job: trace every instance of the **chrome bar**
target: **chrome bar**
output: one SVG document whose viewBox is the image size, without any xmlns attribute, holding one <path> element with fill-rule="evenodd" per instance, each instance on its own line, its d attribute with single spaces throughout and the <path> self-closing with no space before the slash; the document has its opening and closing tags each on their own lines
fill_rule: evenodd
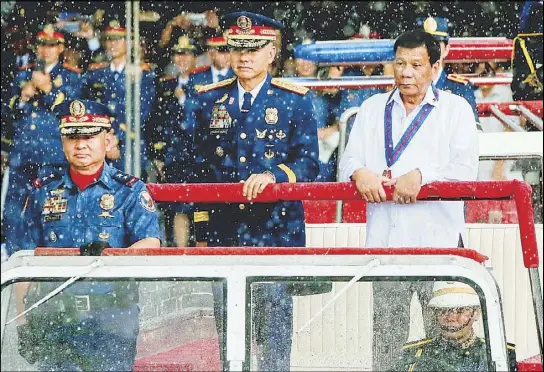
<svg viewBox="0 0 544 372">
<path fill-rule="evenodd" d="M 535 268 L 529 268 L 529 277 L 533 301 L 535 318 L 536 318 L 537 332 L 539 344 L 541 361 L 544 365 L 544 350 L 543 346 L 544 334 L 543 306 L 544 306 L 542 294 L 542 289 L 540 283 L 540 277 L 539 272 L 537 267 Z"/>
<path fill-rule="evenodd" d="M 542 118 L 540 118 L 523 105 L 517 105 L 516 108 L 520 113 L 523 116 L 528 120 L 532 122 L 540 131 L 543 131 L 543 122 Z"/>
<path fill-rule="evenodd" d="M 125 2 L 126 12 L 126 34 L 127 52 L 125 70 L 125 118 L 119 118 L 119 120 L 125 120 L 125 142 L 124 144 L 125 148 L 124 171 L 127 173 L 132 174 L 132 98 L 132 73 L 133 69 L 132 58 L 132 1 L 128 0 Z"/>
<path fill-rule="evenodd" d="M 337 182 L 340 178 L 340 160 L 345 150 L 347 139 L 347 123 L 350 117 L 357 114 L 359 107 L 357 106 L 346 109 L 339 119 L 339 132 L 340 136 L 338 149 L 337 166 Z M 343 219 L 343 200 L 338 200 L 336 204 L 336 223 L 341 223 Z"/>
<path fill-rule="evenodd" d="M 490 105 L 489 108 L 490 112 L 503 124 L 507 126 L 516 132 L 525 132 L 527 131 L 518 124 L 513 121 L 506 115 L 502 112 L 500 110 L 497 105 Z"/>
<path fill-rule="evenodd" d="M 141 53 L 139 18 L 140 8 L 138 0 L 133 2 L 134 34 L 134 93 L 133 97 L 134 111 L 134 159 L 134 163 L 133 176 L 140 178 L 141 176 L 141 117 L 140 113 L 141 107 L 141 79 L 142 71 L 140 67 Z"/>
</svg>

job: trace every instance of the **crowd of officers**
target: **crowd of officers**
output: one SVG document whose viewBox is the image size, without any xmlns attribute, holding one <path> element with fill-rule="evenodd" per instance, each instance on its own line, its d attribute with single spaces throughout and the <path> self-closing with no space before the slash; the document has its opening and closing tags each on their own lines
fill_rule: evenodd
<svg viewBox="0 0 544 372">
<path fill-rule="evenodd" d="M 19 216 L 33 180 L 63 166 L 64 158 L 60 150 L 60 140 L 56 131 L 57 122 L 50 109 L 63 101 L 77 98 L 88 99 L 107 105 L 115 118 L 113 128 L 119 145 L 106 156 L 112 166 L 124 170 L 126 137 L 134 139 L 135 134 L 126 123 L 125 103 L 127 54 L 126 29 L 117 19 L 109 20 L 99 36 L 87 21 L 81 22 L 78 33 L 65 32 L 61 24 L 46 24 L 35 36 L 35 49 L 19 45 L 9 60 L 14 72 L 9 91 L 2 94 L 2 162 L 9 167 L 8 190 L 4 208 L 3 228 L 8 253 L 14 252 L 12 242 L 21 235 L 13 216 Z M 142 178 L 147 181 L 176 183 L 188 181 L 180 152 L 192 146 L 193 128 L 189 128 L 186 113 L 199 87 L 233 77 L 229 62 L 229 50 L 217 17 L 208 12 L 205 32 L 195 33 L 191 25 L 191 17 L 180 15 L 171 20 L 163 31 L 153 63 L 141 62 L 140 121 L 142 130 L 140 149 Z M 333 89 L 309 92 L 318 126 L 319 154 L 319 172 L 316 181 L 331 182 L 336 180 L 339 117 L 346 109 L 359 105 L 371 95 L 385 91 L 379 87 L 360 90 Z M 272 76 L 305 77 L 374 76 L 384 74 L 384 66 L 374 65 L 319 69 L 313 62 L 300 59 L 287 59 L 282 64 L 279 52 L 269 69 Z M 191 244 L 189 229 L 188 205 L 173 204 L 162 206 L 166 221 L 166 234 L 168 243 L 177 246 Z M 473 89 L 467 81 L 443 70 L 435 83 L 438 87 L 464 96 L 472 105 L 477 117 Z M 446 55 L 448 39 L 448 20 L 444 18 L 420 18 L 416 27 L 423 27 L 440 39 Z M 381 36 L 365 25 L 353 38 L 380 38 Z M 145 44 L 142 44 L 145 62 L 150 60 Z"/>
</svg>

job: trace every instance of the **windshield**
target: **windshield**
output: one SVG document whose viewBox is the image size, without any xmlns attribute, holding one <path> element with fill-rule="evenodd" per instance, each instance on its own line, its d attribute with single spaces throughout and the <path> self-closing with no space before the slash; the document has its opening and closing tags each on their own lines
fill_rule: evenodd
<svg viewBox="0 0 544 372">
<path fill-rule="evenodd" d="M 451 278 L 403 278 L 399 277 L 365 278 L 358 281 L 350 277 L 249 277 L 246 286 L 246 343 L 245 367 L 251 370 L 272 370 L 287 364 L 291 370 L 407 370 L 412 364 L 416 370 L 487 370 L 491 368 L 489 346 L 486 340 L 486 314 L 480 307 L 486 304 L 477 289 Z M 156 280 L 134 280 L 90 279 L 80 280 L 26 314 L 26 324 L 20 318 L 5 326 L 2 347 L 2 370 L 53 370 L 96 369 L 119 370 L 127 368 L 139 371 L 166 370 L 171 371 L 220 370 L 220 345 L 225 345 L 228 321 L 231 316 L 226 309 L 226 280 L 192 280 L 171 278 Z M 1 292 L 4 321 L 14 318 L 22 310 L 16 306 L 21 287 L 28 287 L 22 306 L 28 308 L 59 286 L 63 281 L 40 280 L 6 285 Z M 259 349 L 263 338 L 275 340 L 269 344 L 270 350 Z M 21 339 L 28 337 L 25 351 L 21 349 Z M 385 321 L 393 316 L 396 322 Z M 398 305 L 391 305 L 402 297 Z"/>
</svg>

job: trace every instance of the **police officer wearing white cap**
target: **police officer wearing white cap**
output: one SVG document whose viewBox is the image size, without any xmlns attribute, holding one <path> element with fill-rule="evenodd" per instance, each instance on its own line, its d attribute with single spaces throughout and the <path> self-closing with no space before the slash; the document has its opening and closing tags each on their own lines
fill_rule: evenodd
<svg viewBox="0 0 544 372">
<path fill-rule="evenodd" d="M 441 333 L 435 338 L 429 338 L 406 344 L 403 348 L 403 354 L 402 358 L 394 370 L 422 371 L 487 371 L 489 364 L 487 358 L 486 341 L 482 338 L 477 337 L 472 325 L 481 317 L 480 300 L 474 289 L 468 285 L 460 282 L 449 281 L 447 282 L 436 282 L 433 287 L 433 295 L 427 306 L 433 310 Z M 517 371 L 516 359 L 514 345 L 507 343 L 510 371 Z"/>
</svg>

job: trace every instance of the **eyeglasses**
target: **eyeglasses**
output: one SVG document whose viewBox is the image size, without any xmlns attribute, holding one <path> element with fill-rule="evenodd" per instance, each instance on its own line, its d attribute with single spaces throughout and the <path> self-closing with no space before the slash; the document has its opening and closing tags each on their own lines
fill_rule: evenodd
<svg viewBox="0 0 544 372">
<path fill-rule="evenodd" d="M 447 308 L 443 308 L 435 309 L 436 313 L 441 316 L 445 316 L 453 313 L 457 315 L 467 312 L 468 312 L 475 309 L 474 307 L 466 306 L 465 307 Z"/>
</svg>

